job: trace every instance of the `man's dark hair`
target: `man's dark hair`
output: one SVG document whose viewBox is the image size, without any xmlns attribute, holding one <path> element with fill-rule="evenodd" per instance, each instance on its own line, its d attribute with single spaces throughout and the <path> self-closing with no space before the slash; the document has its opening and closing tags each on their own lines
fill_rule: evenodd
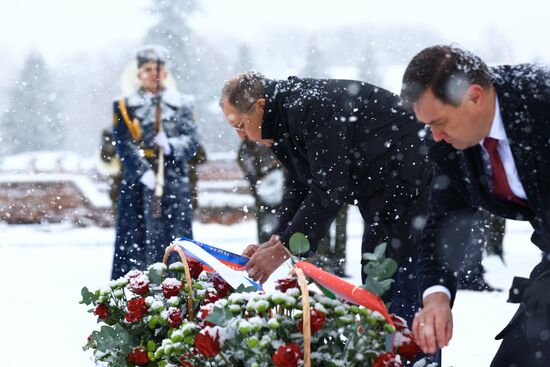
<svg viewBox="0 0 550 367">
<path fill-rule="evenodd" d="M 434 95 L 445 103 L 459 106 L 468 87 L 474 83 L 486 88 L 491 85 L 491 77 L 487 65 L 477 56 L 468 51 L 453 46 L 439 45 L 426 48 L 413 57 L 406 69 L 403 78 L 400 96 L 406 108 L 411 109 L 413 104 L 417 101 L 426 90 L 431 89 Z"/>
<path fill-rule="evenodd" d="M 226 82 L 222 89 L 221 97 L 219 103 L 222 108 L 224 98 L 227 98 L 227 101 L 241 113 L 247 113 L 254 102 L 260 98 L 264 97 L 265 87 L 267 79 L 260 73 L 251 71 L 250 72 L 242 73 L 238 75 Z"/>
</svg>

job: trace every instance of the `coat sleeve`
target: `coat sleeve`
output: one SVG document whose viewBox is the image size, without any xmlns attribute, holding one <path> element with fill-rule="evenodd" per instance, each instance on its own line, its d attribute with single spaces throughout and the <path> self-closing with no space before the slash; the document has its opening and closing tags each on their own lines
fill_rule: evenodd
<svg viewBox="0 0 550 367">
<path fill-rule="evenodd" d="M 453 305 L 457 289 L 457 273 L 464 258 L 465 249 L 471 240 L 471 232 L 474 216 L 477 210 L 471 207 L 465 199 L 453 186 L 449 178 L 434 164 L 433 177 L 430 187 L 427 219 L 420 243 L 418 265 L 418 276 L 420 295 L 429 287 L 436 285 L 446 286 L 451 293 L 451 303 Z M 444 164 L 453 164 L 448 161 Z"/>
<path fill-rule="evenodd" d="M 177 135 L 168 137 L 169 142 L 173 150 L 172 154 L 175 159 L 182 160 L 187 162 L 197 152 L 198 146 L 198 135 L 196 126 L 193 119 L 193 115 L 191 110 L 188 106 L 183 106 L 177 110 Z"/>
<path fill-rule="evenodd" d="M 287 243 L 291 235 L 297 232 L 305 234 L 310 242 L 312 251 L 316 250 L 318 244 L 328 230 L 343 205 L 349 186 L 349 172 L 350 162 L 348 158 L 349 136 L 349 123 L 340 120 L 340 116 L 334 115 L 321 120 L 312 118 L 310 123 L 303 130 L 302 138 L 306 149 L 308 165 L 312 177 L 302 201 L 300 201 L 296 211 L 281 235 L 283 243 Z"/>
<path fill-rule="evenodd" d="M 115 100 L 114 105 L 114 118 L 113 135 L 114 137 L 116 150 L 120 157 L 123 170 L 124 179 L 132 183 L 137 183 L 142 175 L 148 170 L 152 168 L 148 161 L 139 154 L 139 148 L 135 141 L 133 140 L 121 115 L 117 102 Z"/>
</svg>

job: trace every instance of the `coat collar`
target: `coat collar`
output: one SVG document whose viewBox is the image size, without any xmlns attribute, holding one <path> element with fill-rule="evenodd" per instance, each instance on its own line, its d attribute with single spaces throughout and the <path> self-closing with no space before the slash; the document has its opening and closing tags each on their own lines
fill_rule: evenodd
<svg viewBox="0 0 550 367">
<path fill-rule="evenodd" d="M 276 132 L 278 124 L 278 116 L 281 110 L 280 82 L 272 80 L 267 80 L 265 88 L 264 96 L 266 100 L 264 111 L 262 126 L 262 139 L 274 139 L 276 136 Z"/>
</svg>

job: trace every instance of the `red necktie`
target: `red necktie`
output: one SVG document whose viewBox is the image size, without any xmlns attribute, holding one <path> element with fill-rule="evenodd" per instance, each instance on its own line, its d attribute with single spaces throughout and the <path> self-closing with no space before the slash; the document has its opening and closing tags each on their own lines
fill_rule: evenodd
<svg viewBox="0 0 550 367">
<path fill-rule="evenodd" d="M 493 194 L 500 199 L 506 201 L 510 201 L 523 206 L 528 206 L 526 201 L 516 196 L 512 191 L 509 185 L 501 158 L 497 150 L 499 140 L 489 137 L 484 139 L 483 145 L 487 151 L 491 165 L 492 173 L 492 182 Z"/>
</svg>

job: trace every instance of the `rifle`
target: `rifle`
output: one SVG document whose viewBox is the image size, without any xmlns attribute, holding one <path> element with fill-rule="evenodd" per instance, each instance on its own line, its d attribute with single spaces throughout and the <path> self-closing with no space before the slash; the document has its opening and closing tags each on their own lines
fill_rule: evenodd
<svg viewBox="0 0 550 367">
<path fill-rule="evenodd" d="M 161 203 L 163 194 L 164 182 L 164 152 L 162 147 L 158 147 L 158 165 L 156 175 L 156 180 L 155 191 L 153 197 L 152 205 L 153 217 L 158 218 L 161 216 L 162 212 Z M 156 134 L 162 132 L 161 110 L 161 106 L 160 73 L 160 61 L 157 61 L 157 93 L 155 117 L 155 130 Z"/>
</svg>

